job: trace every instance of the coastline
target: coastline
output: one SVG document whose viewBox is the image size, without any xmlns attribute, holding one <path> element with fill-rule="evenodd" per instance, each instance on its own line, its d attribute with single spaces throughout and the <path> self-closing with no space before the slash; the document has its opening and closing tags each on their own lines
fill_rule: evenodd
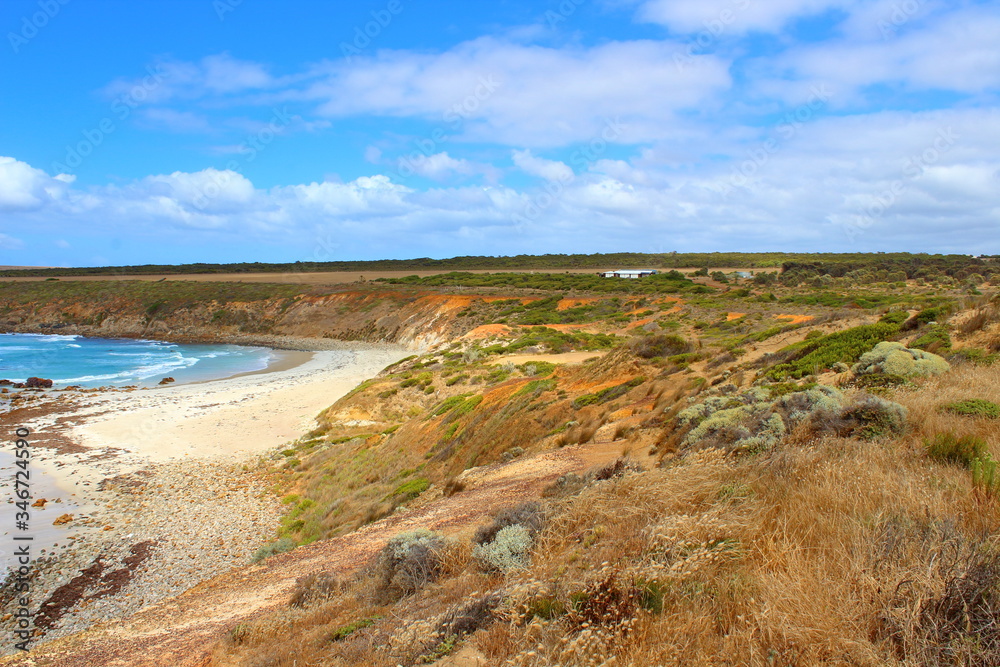
<svg viewBox="0 0 1000 667">
<path fill-rule="evenodd" d="M 183 386 L 204 384 L 254 375 L 264 375 L 272 373 L 278 373 L 294 369 L 314 359 L 315 353 L 311 351 L 277 349 L 270 348 L 272 356 L 265 368 L 237 373 L 223 377 L 211 379 L 171 383 L 171 386 Z"/>
<path fill-rule="evenodd" d="M 39 438 L 33 453 L 35 471 L 47 485 L 45 493 L 58 493 L 74 520 L 52 528 L 50 515 L 33 517 L 33 527 L 60 546 L 37 563 L 32 606 L 48 605 L 44 641 L 83 630 L 93 624 L 121 618 L 246 562 L 257 548 L 273 538 L 284 509 L 256 468 L 261 457 L 315 429 L 317 415 L 359 384 L 412 352 L 400 346 L 311 341 L 308 351 L 302 340 L 286 340 L 267 368 L 215 380 L 173 384 L 135 391 L 54 392 L 33 398 L 29 408 L 12 416 Z M 114 591 L 88 599 L 66 593 L 90 585 Z M 6 597 L 0 614 L 11 613 Z M 96 581 L 80 581 L 88 571 Z M 251 341 L 214 340 L 245 345 Z M 100 578 L 114 576 L 113 586 Z"/>
</svg>

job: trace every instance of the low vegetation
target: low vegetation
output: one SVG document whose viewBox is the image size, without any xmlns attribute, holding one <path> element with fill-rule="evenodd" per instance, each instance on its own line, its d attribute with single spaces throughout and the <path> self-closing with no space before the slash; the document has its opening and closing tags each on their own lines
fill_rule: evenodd
<svg viewBox="0 0 1000 667">
<path fill-rule="evenodd" d="M 699 276 L 616 282 L 585 274 L 457 274 L 401 280 L 393 288 L 490 294 L 490 300 L 459 300 L 449 307 L 463 334 L 385 370 L 321 414 L 319 428 L 271 460 L 275 492 L 286 498 L 287 514 L 278 537 L 286 547 L 336 537 L 385 518 L 385 527 L 460 505 L 467 511 L 424 530 L 397 533 L 355 571 L 335 577 L 325 572 L 299 582 L 286 610 L 248 620 L 215 648 L 214 664 L 417 666 L 460 657 L 492 666 L 713 664 L 1000 665 L 1000 475 L 996 471 L 1000 428 L 1000 365 L 993 365 L 997 352 L 991 262 L 946 256 L 821 256 L 785 258 L 782 272 L 746 279 L 705 261 Z M 487 477 L 517 471 L 489 514 L 463 504 Z M 592 461 L 526 489 L 549 457 Z M 682 299 L 657 295 L 669 283 Z"/>
</svg>

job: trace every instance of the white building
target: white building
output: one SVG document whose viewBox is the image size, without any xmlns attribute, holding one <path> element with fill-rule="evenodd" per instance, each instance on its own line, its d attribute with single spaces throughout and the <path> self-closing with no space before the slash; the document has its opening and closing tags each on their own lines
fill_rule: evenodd
<svg viewBox="0 0 1000 667">
<path fill-rule="evenodd" d="M 609 271 L 600 273 L 601 276 L 607 278 L 623 278 L 636 279 L 650 275 L 654 275 L 658 273 L 656 270 L 617 270 L 615 271 Z"/>
</svg>

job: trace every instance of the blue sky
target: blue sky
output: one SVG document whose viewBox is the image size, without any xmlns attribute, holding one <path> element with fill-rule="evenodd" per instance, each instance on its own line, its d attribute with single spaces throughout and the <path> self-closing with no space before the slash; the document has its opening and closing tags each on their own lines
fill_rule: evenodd
<svg viewBox="0 0 1000 667">
<path fill-rule="evenodd" d="M 0 265 L 82 265 L 193 262 L 328 260 L 574 252 L 728 250 L 1000 252 L 1000 2 L 907 0 L 619 0 L 505 1 L 469 4 L 399 0 L 347 3 L 246 0 L 32 0 L 5 0 L 0 15 Z"/>
</svg>

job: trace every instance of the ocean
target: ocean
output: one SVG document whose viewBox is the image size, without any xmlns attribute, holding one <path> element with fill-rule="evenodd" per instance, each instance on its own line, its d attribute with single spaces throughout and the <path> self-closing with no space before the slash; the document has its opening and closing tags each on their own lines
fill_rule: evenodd
<svg viewBox="0 0 1000 667">
<path fill-rule="evenodd" d="M 75 385 L 91 388 L 104 386 L 119 387 L 130 385 L 155 386 L 165 377 L 173 377 L 177 383 L 213 380 L 266 368 L 274 354 L 267 348 L 219 344 L 182 344 L 148 340 L 87 338 L 81 336 L 40 334 L 0 334 L 0 378 L 20 383 L 33 376 L 53 380 L 54 388 Z"/>
</svg>

